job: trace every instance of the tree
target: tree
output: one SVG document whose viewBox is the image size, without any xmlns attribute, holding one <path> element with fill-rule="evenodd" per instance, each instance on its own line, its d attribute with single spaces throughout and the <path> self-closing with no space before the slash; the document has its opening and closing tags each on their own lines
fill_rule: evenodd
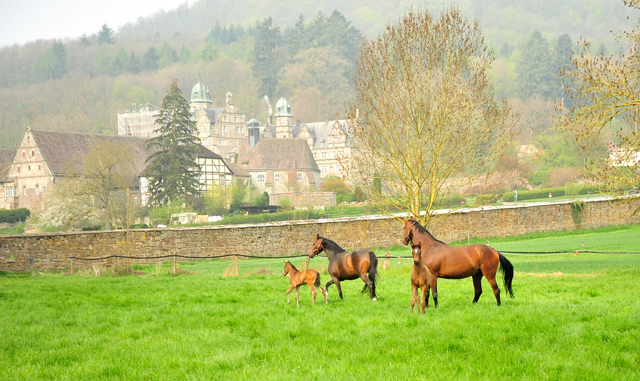
<svg viewBox="0 0 640 381">
<path fill-rule="evenodd" d="M 542 97 L 548 99 L 554 95 L 557 74 L 558 68 L 553 68 L 553 58 L 549 49 L 548 42 L 536 28 L 522 46 L 521 53 L 518 58 L 516 68 L 518 87 L 518 91 L 522 98 Z"/>
<path fill-rule="evenodd" d="M 98 33 L 98 43 L 101 44 L 113 44 L 114 42 L 113 37 L 112 39 L 113 30 L 106 25 L 108 24 L 103 24 L 100 31 Z"/>
<path fill-rule="evenodd" d="M 148 165 L 145 171 L 149 179 L 149 190 L 152 204 L 163 205 L 168 204 L 180 197 L 199 196 L 199 180 L 200 168 L 194 160 L 200 140 L 197 136 L 197 130 L 191 116 L 188 103 L 183 96 L 175 79 L 164 99 L 156 120 L 158 136 L 147 140 L 147 149 L 155 152 L 145 161 Z"/>
<path fill-rule="evenodd" d="M 281 64 L 282 59 L 278 55 L 277 48 L 280 37 L 280 33 L 279 28 L 273 26 L 273 22 L 271 16 L 257 26 L 253 56 L 252 61 L 252 67 L 255 77 L 262 82 L 259 90 L 259 94 L 265 94 L 272 100 L 278 82 L 278 74 Z"/>
<path fill-rule="evenodd" d="M 486 72 L 493 60 L 493 52 L 485 45 L 478 21 L 470 22 L 463 17 L 457 7 L 444 9 L 437 20 L 426 10 L 411 10 L 376 39 L 363 44 L 357 67 L 355 102 L 350 106 L 349 127 L 352 134 L 352 154 L 350 165 L 343 165 L 354 184 L 368 190 L 380 207 L 390 212 L 400 211 L 412 214 L 425 225 L 433 218 L 433 210 L 447 193 L 455 176 L 477 176 L 488 169 L 510 142 L 514 133 L 514 123 L 510 118 L 508 105 L 494 100 L 493 88 Z M 425 205 L 426 215 L 419 214 Z"/>
<path fill-rule="evenodd" d="M 601 143 L 603 136 L 609 133 L 608 129 L 616 128 L 615 138 L 618 147 L 611 151 L 611 158 L 605 156 L 604 160 L 608 165 L 590 167 L 593 176 L 613 191 L 623 191 L 631 187 L 640 185 L 640 134 L 637 127 L 640 117 L 640 88 L 637 81 L 640 76 L 640 27 L 617 37 L 619 41 L 627 45 L 629 53 L 618 57 L 602 53 L 592 54 L 589 41 L 581 39 L 578 43 L 579 53 L 571 57 L 573 66 L 564 68 L 561 74 L 566 83 L 565 90 L 574 100 L 574 106 L 569 110 L 563 109 L 564 115 L 558 122 L 558 127 L 573 134 L 583 150 L 588 150 Z M 640 0 L 626 0 L 624 4 L 640 10 Z"/>
</svg>

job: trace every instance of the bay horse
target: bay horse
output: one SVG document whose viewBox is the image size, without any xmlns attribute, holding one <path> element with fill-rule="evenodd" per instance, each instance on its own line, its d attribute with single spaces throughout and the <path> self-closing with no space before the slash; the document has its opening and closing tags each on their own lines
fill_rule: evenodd
<svg viewBox="0 0 640 381">
<path fill-rule="evenodd" d="M 514 274 L 513 265 L 501 254 L 487 245 L 479 244 L 453 247 L 446 244 L 436 239 L 423 227 L 416 220 L 403 218 L 404 222 L 404 230 L 403 241 L 405 245 L 412 243 L 421 247 L 421 255 L 422 263 L 426 265 L 431 274 L 430 285 L 435 307 L 438 308 L 437 291 L 437 278 L 458 279 L 472 277 L 475 290 L 473 304 L 477 302 L 482 293 L 481 280 L 484 275 L 492 288 L 498 305 L 501 306 L 500 293 L 496 280 L 496 275 L 499 265 L 504 275 L 504 284 L 510 296 L 513 297 L 512 281 Z"/>
<path fill-rule="evenodd" d="M 414 306 L 419 301 L 419 312 L 424 314 L 425 310 L 428 306 L 430 287 L 431 274 L 427 266 L 422 263 L 421 254 L 421 248 L 420 244 L 412 244 L 412 250 L 414 265 L 412 266 L 411 283 L 412 296 L 411 301 L 411 314 L 413 314 Z M 422 295 L 420 295 L 420 291 L 422 291 Z"/>
<path fill-rule="evenodd" d="M 287 301 L 290 305 L 289 292 L 294 288 L 296 289 L 295 296 L 297 305 L 299 308 L 299 288 L 302 284 L 307 283 L 311 290 L 312 294 L 312 305 L 315 305 L 315 301 L 317 293 L 314 286 L 320 289 L 326 304 L 328 304 L 327 297 L 327 293 L 320 285 L 320 276 L 317 271 L 310 269 L 304 271 L 300 271 L 295 268 L 295 266 L 288 261 L 284 261 L 284 269 L 283 276 L 289 274 L 291 287 L 286 291 Z"/>
<path fill-rule="evenodd" d="M 324 250 L 329 260 L 328 272 L 332 279 L 325 286 L 327 292 L 331 284 L 335 283 L 341 300 L 343 296 L 340 283 L 341 280 L 351 280 L 361 278 L 365 284 L 362 293 L 369 289 L 369 294 L 372 300 L 377 300 L 375 288 L 378 260 L 375 254 L 370 249 L 360 249 L 350 252 L 348 252 L 332 241 L 317 234 L 315 241 L 309 253 L 309 257 L 312 258 Z"/>
</svg>

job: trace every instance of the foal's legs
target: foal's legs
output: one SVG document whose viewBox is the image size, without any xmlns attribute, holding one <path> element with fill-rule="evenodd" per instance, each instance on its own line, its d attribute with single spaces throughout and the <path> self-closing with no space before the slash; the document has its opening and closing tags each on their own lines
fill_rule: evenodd
<svg viewBox="0 0 640 381">
<path fill-rule="evenodd" d="M 288 305 L 289 303 L 290 305 L 289 292 L 295 288 L 294 284 L 293 286 L 292 284 L 286 292 L 287 301 Z"/>
<path fill-rule="evenodd" d="M 321 292 L 324 297 L 326 305 L 327 303 L 328 305 L 327 295 L 328 295 L 327 291 L 326 291 L 320 286 L 317 287 L 321 290 Z"/>
<path fill-rule="evenodd" d="M 301 286 L 297 286 L 296 288 L 295 295 L 296 299 L 297 307 L 299 307 L 299 287 Z"/>
<path fill-rule="evenodd" d="M 430 285 L 425 283 L 422 287 L 422 294 L 421 303 L 422 311 L 423 315 L 426 311 L 427 306 L 428 308 L 428 302 L 430 290 Z"/>
<path fill-rule="evenodd" d="M 307 280 L 307 283 L 310 289 L 311 289 L 312 297 L 312 305 L 315 305 L 315 301 L 317 293 L 314 287 L 314 282 L 309 280 Z"/>
<path fill-rule="evenodd" d="M 482 272 L 478 271 L 477 273 L 472 276 L 474 288 L 475 290 L 475 295 L 473 301 L 474 305 L 478 300 L 482 293 L 481 280 L 483 276 Z"/>
<path fill-rule="evenodd" d="M 411 314 L 413 314 L 414 306 L 418 297 L 418 287 L 414 284 L 412 282 L 411 287 L 412 294 L 411 303 Z"/>
</svg>

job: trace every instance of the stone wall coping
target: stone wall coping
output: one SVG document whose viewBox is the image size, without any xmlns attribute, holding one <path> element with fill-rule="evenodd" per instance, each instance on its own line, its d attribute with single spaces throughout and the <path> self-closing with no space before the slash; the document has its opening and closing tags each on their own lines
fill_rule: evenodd
<svg viewBox="0 0 640 381">
<path fill-rule="evenodd" d="M 272 226 L 290 226 L 344 222 L 367 221 L 390 219 L 398 219 L 407 216 L 403 213 L 388 215 L 372 215 L 353 217 L 325 218 L 312 220 L 278 221 L 254 224 L 214 225 L 204 226 L 182 227 L 153 228 L 145 229 L 123 230 L 95 231 L 80 231 L 64 232 L 42 233 L 32 233 L 5 235 L 0 235 L 0 241 L 4 238 L 35 237 L 48 237 L 123 233 L 134 232 L 138 233 L 149 232 L 183 231 L 188 230 L 218 230 L 267 227 Z M 552 205 L 562 205 L 569 204 L 577 200 L 581 200 L 585 202 L 596 202 L 620 199 L 612 196 L 591 197 L 589 198 L 546 202 L 493 206 L 489 206 L 461 209 L 443 209 L 434 211 L 434 214 L 440 215 L 453 214 L 461 214 L 482 211 L 509 209 L 528 208 Z"/>
</svg>

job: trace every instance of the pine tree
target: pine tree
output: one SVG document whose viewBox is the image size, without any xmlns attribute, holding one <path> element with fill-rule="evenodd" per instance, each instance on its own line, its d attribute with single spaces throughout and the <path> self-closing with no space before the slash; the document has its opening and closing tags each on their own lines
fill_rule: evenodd
<svg viewBox="0 0 640 381">
<path fill-rule="evenodd" d="M 279 28 L 273 26 L 273 22 L 271 16 L 262 23 L 257 26 L 252 63 L 252 67 L 255 77 L 261 81 L 262 83 L 259 89 L 259 94 L 264 95 L 268 95 L 271 99 L 275 93 L 278 82 L 277 75 L 282 65 L 282 61 L 278 56 L 276 50 L 280 36 Z"/>
<path fill-rule="evenodd" d="M 149 191 L 151 195 L 151 203 L 157 205 L 166 205 L 179 198 L 199 195 L 199 179 L 200 169 L 194 159 L 198 151 L 200 140 L 197 136 L 197 131 L 189 109 L 189 105 L 178 87 L 177 80 L 173 80 L 168 93 L 163 100 L 156 122 L 159 126 L 157 130 L 158 136 L 147 141 L 147 149 L 154 152 L 147 160 L 146 174 L 149 179 Z"/>
<path fill-rule="evenodd" d="M 296 22 L 295 26 L 287 31 L 287 40 L 288 52 L 291 58 L 295 57 L 297 53 L 308 48 L 308 42 L 307 33 L 306 33 L 304 16 L 301 14 Z"/>
<path fill-rule="evenodd" d="M 112 39 L 113 30 L 106 25 L 108 24 L 104 24 L 101 29 L 98 33 L 98 43 L 101 44 L 113 44 L 114 42 L 113 37 Z"/>
<path fill-rule="evenodd" d="M 547 41 L 536 28 L 525 42 L 521 50 L 521 54 L 517 63 L 516 69 L 519 92 L 522 98 L 529 98 L 538 97 L 549 98 L 556 95 L 557 75 L 557 68 L 553 69 L 553 61 Z"/>
</svg>

